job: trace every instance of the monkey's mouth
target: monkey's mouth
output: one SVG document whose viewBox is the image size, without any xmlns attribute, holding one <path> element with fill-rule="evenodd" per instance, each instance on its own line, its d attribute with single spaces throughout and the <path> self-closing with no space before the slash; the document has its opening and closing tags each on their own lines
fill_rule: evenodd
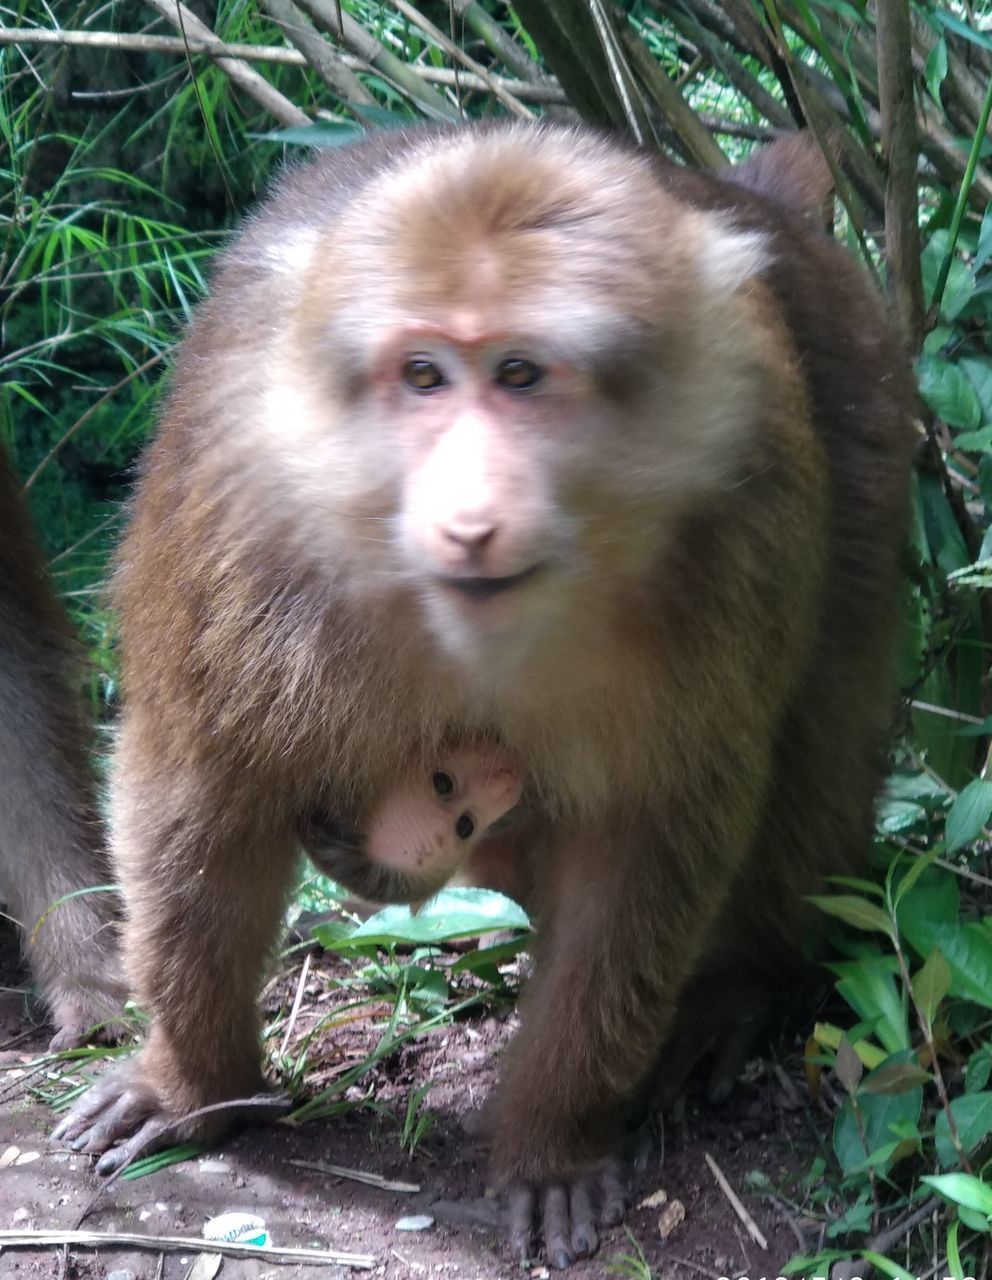
<svg viewBox="0 0 992 1280">
<path fill-rule="evenodd" d="M 509 592 L 540 573 L 543 567 L 540 563 L 514 574 L 505 576 L 442 576 L 438 580 L 442 586 L 466 599 L 473 601 L 486 601 Z"/>
</svg>

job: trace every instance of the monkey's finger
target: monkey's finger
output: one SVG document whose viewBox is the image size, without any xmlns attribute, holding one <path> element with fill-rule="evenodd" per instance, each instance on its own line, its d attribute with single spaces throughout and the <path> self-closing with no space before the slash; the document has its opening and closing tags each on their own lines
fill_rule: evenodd
<svg viewBox="0 0 992 1280">
<path fill-rule="evenodd" d="M 115 1099 L 122 1096 L 118 1071 L 114 1071 L 110 1078 L 93 1085 L 73 1107 L 54 1129 L 52 1135 L 54 1140 L 70 1143 L 91 1128 L 92 1122 L 114 1104 Z"/>
<path fill-rule="evenodd" d="M 573 1258 L 570 1243 L 569 1199 L 567 1187 L 560 1184 L 553 1184 L 544 1189 L 542 1221 L 547 1262 L 556 1269 L 565 1269 L 571 1265 Z"/>
<path fill-rule="evenodd" d="M 176 1121 L 168 1116 L 157 1115 L 146 1121 L 127 1141 L 106 1151 L 96 1163 L 96 1172 L 102 1175 L 109 1175 L 115 1173 L 137 1158 L 147 1156 L 176 1141 Z"/>
<path fill-rule="evenodd" d="M 599 1242 L 595 1222 L 592 1200 L 590 1178 L 582 1178 L 573 1183 L 570 1190 L 571 1230 L 571 1252 L 578 1256 L 588 1256 L 596 1251 Z"/>
<path fill-rule="evenodd" d="M 535 1194 L 532 1185 L 526 1182 L 519 1181 L 511 1184 L 507 1194 L 509 1225 L 509 1241 L 513 1256 L 522 1265 L 528 1265 L 531 1259 L 531 1242 L 535 1200 Z"/>
<path fill-rule="evenodd" d="M 599 1220 L 602 1225 L 615 1226 L 622 1222 L 626 1213 L 626 1195 L 622 1173 L 621 1163 L 616 1157 L 611 1157 L 604 1161 L 596 1175 L 599 1186 L 600 1211 Z"/>
<path fill-rule="evenodd" d="M 144 1124 L 154 1109 L 154 1099 L 145 1091 L 125 1090 L 96 1117 L 91 1122 L 89 1126 L 67 1143 L 73 1150 L 91 1153 L 103 1153 L 120 1139 L 136 1132 L 139 1126 Z"/>
</svg>

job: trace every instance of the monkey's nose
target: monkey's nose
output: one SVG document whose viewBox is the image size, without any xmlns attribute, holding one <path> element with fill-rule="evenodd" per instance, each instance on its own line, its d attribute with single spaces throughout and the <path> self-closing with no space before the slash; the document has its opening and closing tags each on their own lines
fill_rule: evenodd
<svg viewBox="0 0 992 1280">
<path fill-rule="evenodd" d="M 468 552 L 479 552 L 488 546 L 496 535 L 497 527 L 493 521 L 483 518 L 466 517 L 462 518 L 456 517 L 439 526 L 439 531 L 443 540 L 459 547 Z"/>
</svg>

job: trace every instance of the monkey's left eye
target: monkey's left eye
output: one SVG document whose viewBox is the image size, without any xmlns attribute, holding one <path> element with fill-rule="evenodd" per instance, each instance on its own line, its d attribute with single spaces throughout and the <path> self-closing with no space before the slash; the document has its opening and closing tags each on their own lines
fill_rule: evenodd
<svg viewBox="0 0 992 1280">
<path fill-rule="evenodd" d="M 404 363 L 402 370 L 402 378 L 409 387 L 419 392 L 429 392 L 437 389 L 447 384 L 443 373 L 435 363 L 427 357 L 415 356 L 407 359 Z"/>
<path fill-rule="evenodd" d="M 440 797 L 445 797 L 450 796 L 454 789 L 454 782 L 451 776 L 447 773 L 443 771 L 437 771 L 432 776 L 432 785 L 436 794 Z"/>
<path fill-rule="evenodd" d="M 468 813 L 462 813 L 456 821 L 455 828 L 456 834 L 460 840 L 467 840 L 474 834 L 475 826 L 473 819 Z"/>
<path fill-rule="evenodd" d="M 521 357 L 509 357 L 501 362 L 496 369 L 495 378 L 497 385 L 510 390 L 525 390 L 534 387 L 544 377 L 544 370 L 531 360 Z"/>
</svg>

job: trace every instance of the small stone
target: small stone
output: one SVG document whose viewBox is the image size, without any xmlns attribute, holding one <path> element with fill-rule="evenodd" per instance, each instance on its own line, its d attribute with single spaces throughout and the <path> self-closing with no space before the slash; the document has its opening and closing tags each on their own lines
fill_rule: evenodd
<svg viewBox="0 0 992 1280">
<path fill-rule="evenodd" d="M 22 1166 L 33 1162 L 40 1158 L 41 1153 L 36 1151 L 32 1152 L 24 1152 L 17 1156 L 14 1161 L 15 1166 Z"/>
<path fill-rule="evenodd" d="M 428 1214 L 407 1215 L 397 1220 L 394 1225 L 397 1230 L 410 1232 L 427 1230 L 435 1225 L 435 1218 Z"/>
<path fill-rule="evenodd" d="M 0 1156 L 0 1169 L 5 1169 L 14 1163 L 21 1154 L 20 1148 L 16 1146 L 9 1146 Z"/>
<path fill-rule="evenodd" d="M 638 1208 L 659 1208 L 667 1202 L 667 1192 L 663 1189 L 658 1189 L 642 1199 L 638 1204 Z"/>
<path fill-rule="evenodd" d="M 131 1271 L 127 1269 L 117 1269 L 106 1274 L 106 1280 L 135 1280 L 135 1274 Z"/>
<path fill-rule="evenodd" d="M 658 1220 L 658 1234 L 661 1239 L 667 1239 L 676 1228 L 685 1220 L 686 1212 L 683 1203 L 677 1199 L 673 1199 L 667 1205 Z"/>
<path fill-rule="evenodd" d="M 22 1223 L 30 1218 L 30 1211 L 25 1207 L 16 1209 L 12 1216 L 12 1223 L 17 1224 Z"/>
<path fill-rule="evenodd" d="M 222 1159 L 206 1159 L 199 1162 L 198 1167 L 201 1174 L 225 1174 L 230 1172 L 230 1167 Z"/>
</svg>

